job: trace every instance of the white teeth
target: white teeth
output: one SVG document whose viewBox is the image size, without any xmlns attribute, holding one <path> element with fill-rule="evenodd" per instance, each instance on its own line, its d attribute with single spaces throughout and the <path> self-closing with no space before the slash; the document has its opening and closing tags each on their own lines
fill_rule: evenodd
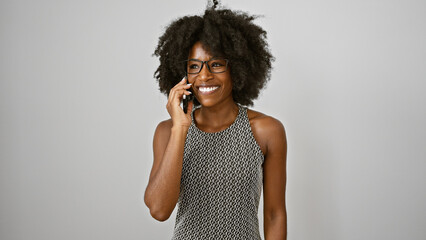
<svg viewBox="0 0 426 240">
<path fill-rule="evenodd" d="M 199 91 L 203 93 L 211 92 L 217 89 L 219 87 L 215 86 L 217 87 L 199 87 Z"/>
</svg>

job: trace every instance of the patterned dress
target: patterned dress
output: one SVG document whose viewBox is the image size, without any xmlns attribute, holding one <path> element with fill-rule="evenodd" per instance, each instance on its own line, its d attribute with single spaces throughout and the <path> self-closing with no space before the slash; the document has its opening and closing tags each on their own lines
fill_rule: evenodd
<svg viewBox="0 0 426 240">
<path fill-rule="evenodd" d="M 253 240 L 261 240 L 257 215 L 263 180 L 263 170 L 262 166 L 264 158 L 263 154 L 252 133 L 247 113 L 247 108 L 239 105 L 239 112 L 234 122 L 225 130 L 213 133 L 203 132 L 195 125 L 192 112 L 192 123 L 188 131 L 185 144 L 181 182 L 181 189 L 178 202 L 178 210 L 172 240 L 236 239 Z"/>
</svg>

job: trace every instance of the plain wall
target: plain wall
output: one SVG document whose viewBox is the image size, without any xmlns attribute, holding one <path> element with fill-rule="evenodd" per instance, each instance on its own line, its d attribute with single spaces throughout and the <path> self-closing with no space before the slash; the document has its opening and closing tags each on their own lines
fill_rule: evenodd
<svg viewBox="0 0 426 240">
<path fill-rule="evenodd" d="M 0 165 L 0 239 L 7 240 L 171 239 L 176 212 L 165 222 L 156 222 L 142 201 L 152 162 L 152 138 L 157 122 L 169 118 L 165 108 L 166 97 L 160 94 L 153 74 L 159 61 L 151 55 L 164 28 L 175 18 L 189 14 L 201 14 L 205 7 L 205 1 L 138 1 L 134 0 L 112 1 L 87 0 L 81 1 L 26 0 L 0 2 L 0 78 Z M 270 82 L 252 108 L 281 120 L 286 128 L 288 144 L 287 186 L 288 240 L 426 239 L 426 140 L 426 96 L 426 2 L 413 0 L 338 0 L 260 1 L 230 0 L 223 2 L 225 6 L 264 16 L 255 21 L 267 31 L 271 50 L 276 59 Z M 259 214 L 262 229 L 262 207 Z"/>
</svg>

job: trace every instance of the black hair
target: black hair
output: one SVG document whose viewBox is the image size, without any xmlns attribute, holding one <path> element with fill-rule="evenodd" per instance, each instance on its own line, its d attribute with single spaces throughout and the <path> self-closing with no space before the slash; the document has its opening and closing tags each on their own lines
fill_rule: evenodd
<svg viewBox="0 0 426 240">
<path fill-rule="evenodd" d="M 159 57 L 160 64 L 154 75 L 158 82 L 160 91 L 168 95 L 172 87 L 178 83 L 185 74 L 186 66 L 184 60 L 187 60 L 189 52 L 192 47 L 199 40 L 209 53 L 216 56 L 218 55 L 225 56 L 229 61 L 230 71 L 233 87 L 232 94 L 235 102 L 244 105 L 253 105 L 253 100 L 258 97 L 260 91 L 269 79 L 272 66 L 273 57 L 269 50 L 266 40 L 266 32 L 260 27 L 252 22 L 256 17 L 240 11 L 235 11 L 228 9 L 218 9 L 218 0 L 213 0 L 213 6 L 208 6 L 202 16 L 185 16 L 174 21 L 167 27 L 164 33 L 159 39 L 154 55 Z M 195 105 L 199 105 L 198 101 L 194 100 Z"/>
</svg>

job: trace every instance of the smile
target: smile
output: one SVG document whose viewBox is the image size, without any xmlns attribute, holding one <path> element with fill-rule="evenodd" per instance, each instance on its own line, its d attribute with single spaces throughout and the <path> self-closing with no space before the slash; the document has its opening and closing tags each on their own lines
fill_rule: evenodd
<svg viewBox="0 0 426 240">
<path fill-rule="evenodd" d="M 213 92 L 220 87 L 216 86 L 212 86 L 214 87 L 199 87 L 198 89 L 201 93 L 206 94 L 212 93 Z"/>
</svg>

